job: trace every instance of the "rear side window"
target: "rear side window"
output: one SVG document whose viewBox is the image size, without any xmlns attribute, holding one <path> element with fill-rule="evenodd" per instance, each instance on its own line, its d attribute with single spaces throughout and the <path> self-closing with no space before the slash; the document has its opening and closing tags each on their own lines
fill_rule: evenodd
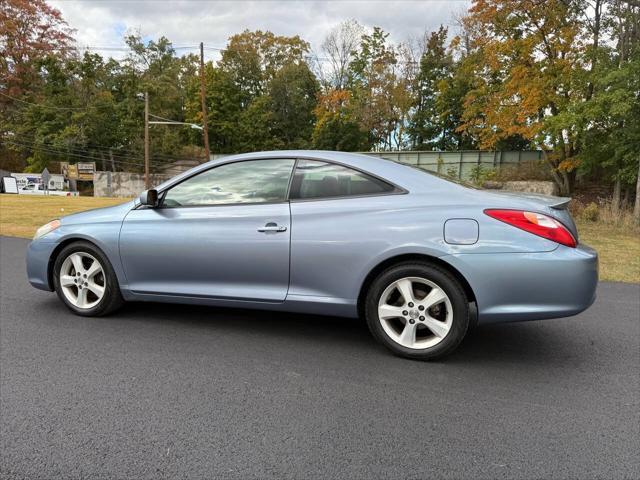
<svg viewBox="0 0 640 480">
<path fill-rule="evenodd" d="M 344 166 L 315 160 L 299 160 L 297 166 L 291 188 L 290 199 L 312 199 L 372 195 L 395 191 L 394 186 L 377 178 Z"/>
</svg>

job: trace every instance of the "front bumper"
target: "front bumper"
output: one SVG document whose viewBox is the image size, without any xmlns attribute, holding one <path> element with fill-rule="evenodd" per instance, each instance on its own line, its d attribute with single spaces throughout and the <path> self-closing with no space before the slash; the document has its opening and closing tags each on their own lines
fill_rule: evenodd
<svg viewBox="0 0 640 480">
<path fill-rule="evenodd" d="M 36 288 L 43 290 L 52 291 L 54 287 L 50 284 L 49 273 L 49 262 L 52 257 L 52 254 L 58 244 L 54 242 L 49 241 L 45 238 L 32 241 L 29 245 L 27 250 L 26 259 L 27 274 L 30 284 Z"/>
<path fill-rule="evenodd" d="M 567 317 L 578 314 L 586 309 L 594 302 L 598 279 L 598 260 L 597 251 L 581 243 L 577 248 L 561 246 L 551 252 L 529 253 L 471 254 L 460 254 L 450 255 L 442 258 L 459 270 L 469 283 L 475 294 L 477 303 L 479 324 Z"/>
</svg>

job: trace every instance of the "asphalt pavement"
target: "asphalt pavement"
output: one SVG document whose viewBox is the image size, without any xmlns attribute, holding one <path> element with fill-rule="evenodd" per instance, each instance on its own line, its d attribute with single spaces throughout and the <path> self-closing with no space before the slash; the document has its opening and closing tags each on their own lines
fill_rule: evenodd
<svg viewBox="0 0 640 480">
<path fill-rule="evenodd" d="M 440 362 L 424 363 L 394 357 L 374 341 L 361 321 L 340 318 L 156 304 L 131 304 L 111 317 L 93 319 L 74 316 L 59 302 L 55 294 L 34 290 L 27 281 L 23 263 L 27 240 L 0 237 L 0 478 L 239 478 L 640 478 L 640 285 L 600 283 L 595 305 L 574 318 L 480 327 L 466 340 L 455 354 Z"/>
</svg>

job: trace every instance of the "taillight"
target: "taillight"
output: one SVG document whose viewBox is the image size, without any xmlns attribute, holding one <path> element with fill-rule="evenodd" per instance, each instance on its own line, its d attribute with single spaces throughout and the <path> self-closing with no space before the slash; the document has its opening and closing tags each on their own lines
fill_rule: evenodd
<svg viewBox="0 0 640 480">
<path fill-rule="evenodd" d="M 577 243 L 570 231 L 561 223 L 552 217 L 540 213 L 518 210 L 496 209 L 487 209 L 483 212 L 491 217 L 518 228 L 569 247 L 576 247 Z"/>
</svg>

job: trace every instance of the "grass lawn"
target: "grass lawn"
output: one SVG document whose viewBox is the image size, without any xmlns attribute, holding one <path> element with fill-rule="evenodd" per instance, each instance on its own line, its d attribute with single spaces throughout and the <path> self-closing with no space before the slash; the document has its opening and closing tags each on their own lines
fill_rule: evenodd
<svg viewBox="0 0 640 480">
<path fill-rule="evenodd" d="M 120 204 L 129 200 L 128 199 L 116 198 L 72 197 L 4 194 L 0 194 L 0 235 L 32 238 L 37 228 L 52 220 L 69 214 L 96 208 Z"/>
<path fill-rule="evenodd" d="M 38 227 L 55 218 L 80 211 L 123 203 L 128 199 L 115 198 L 71 197 L 16 195 L 0 195 L 0 235 L 31 238 Z M 598 250 L 600 258 L 600 276 L 602 280 L 640 283 L 640 230 L 597 223 L 578 222 L 581 240 Z"/>
<path fill-rule="evenodd" d="M 590 222 L 577 222 L 578 229 L 581 241 L 596 249 L 599 255 L 600 280 L 640 283 L 640 230 L 626 227 Z"/>
</svg>

